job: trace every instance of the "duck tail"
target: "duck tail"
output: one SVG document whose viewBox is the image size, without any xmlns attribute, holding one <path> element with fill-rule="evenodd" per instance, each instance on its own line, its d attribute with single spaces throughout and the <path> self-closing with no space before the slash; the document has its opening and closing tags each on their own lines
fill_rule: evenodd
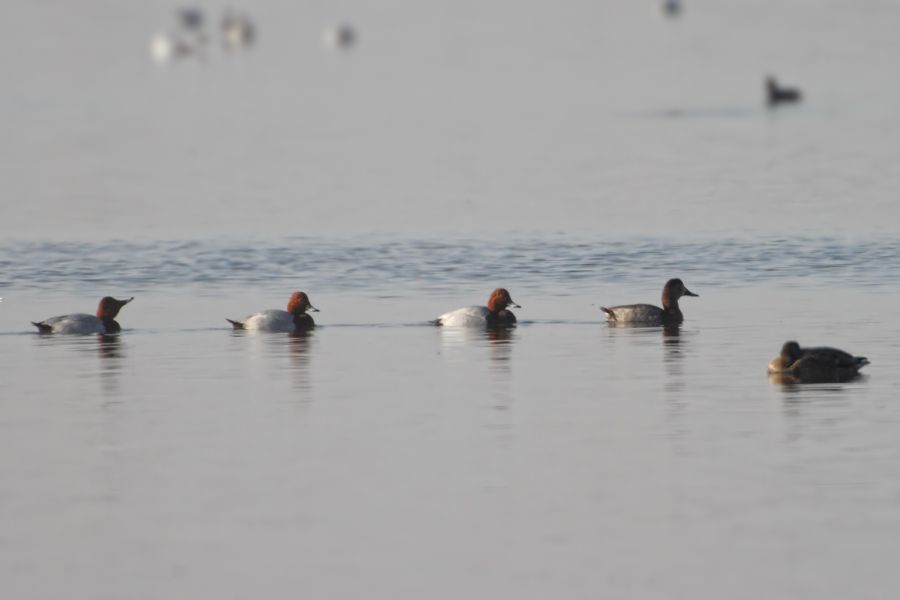
<svg viewBox="0 0 900 600">
<path fill-rule="evenodd" d="M 860 368 L 870 363 L 869 359 L 865 357 L 856 357 L 856 364 L 857 368 Z"/>
<path fill-rule="evenodd" d="M 614 312 L 610 309 L 606 307 L 600 307 L 600 308 L 606 315 L 607 320 L 611 321 L 615 321 L 616 319 Z"/>
<path fill-rule="evenodd" d="M 439 318 L 432 320 L 428 321 L 428 324 L 436 326 L 442 326 L 443 324 L 442 320 Z"/>
<path fill-rule="evenodd" d="M 244 323 L 228 319 L 225 320 L 232 324 L 234 330 L 243 330 L 244 328 Z"/>
<path fill-rule="evenodd" d="M 31 324 L 37 327 L 40 333 L 52 333 L 52 327 L 44 323 L 35 322 L 31 322 Z"/>
</svg>

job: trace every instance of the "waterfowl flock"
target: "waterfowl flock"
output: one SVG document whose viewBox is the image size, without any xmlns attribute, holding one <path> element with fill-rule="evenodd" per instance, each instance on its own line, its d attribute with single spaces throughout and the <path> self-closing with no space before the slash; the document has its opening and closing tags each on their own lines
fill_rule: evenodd
<svg viewBox="0 0 900 600">
<path fill-rule="evenodd" d="M 222 48 L 229 53 L 248 48 L 254 44 L 258 36 L 256 23 L 250 15 L 230 8 L 226 9 L 218 23 L 218 28 L 207 29 L 208 18 L 203 9 L 196 6 L 177 8 L 174 13 L 174 23 L 151 36 L 149 48 L 151 58 L 157 63 L 164 64 L 191 57 L 206 58 L 210 40 L 218 39 Z M 359 37 L 357 29 L 348 22 L 339 22 L 322 28 L 322 44 L 327 48 L 337 51 L 348 51 L 357 44 Z"/>
<path fill-rule="evenodd" d="M 773 381 L 786 384 L 847 382 L 857 377 L 862 367 L 869 364 L 869 360 L 832 347 L 802 347 L 795 341 L 787 341 L 782 347 L 780 354 L 768 363 L 768 373 Z M 662 293 L 662 307 L 649 304 L 632 304 L 601 308 L 609 325 L 654 326 L 677 326 L 685 319 L 677 301 L 683 297 L 700 297 L 688 289 L 680 278 L 667 280 Z M 492 291 L 485 306 L 468 306 L 445 313 L 427 323 L 437 326 L 452 328 L 504 329 L 516 326 L 517 318 L 508 307 L 521 308 L 504 287 Z M 316 327 L 310 312 L 318 312 L 304 291 L 294 291 L 285 310 L 269 309 L 252 314 L 240 321 L 226 318 L 234 330 L 292 333 L 306 332 Z M 121 327 L 115 319 L 122 308 L 135 298 L 121 300 L 108 296 L 101 299 L 95 315 L 79 313 L 53 317 L 32 323 L 40 334 L 114 334 L 121 332 Z"/>
<path fill-rule="evenodd" d="M 249 15 L 228 9 L 222 16 L 217 31 L 207 32 L 206 24 L 207 20 L 206 14 L 200 7 L 183 7 L 175 11 L 174 16 L 175 24 L 166 30 L 155 33 L 151 38 L 150 47 L 150 54 L 154 61 L 163 64 L 190 57 L 205 58 L 210 39 L 214 37 L 220 39 L 222 48 L 228 51 L 234 51 L 250 47 L 256 39 L 256 25 Z"/>
</svg>

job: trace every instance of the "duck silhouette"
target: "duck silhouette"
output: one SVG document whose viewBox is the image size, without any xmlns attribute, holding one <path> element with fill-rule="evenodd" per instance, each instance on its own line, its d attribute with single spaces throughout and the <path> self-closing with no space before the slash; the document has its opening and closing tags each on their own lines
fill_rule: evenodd
<svg viewBox="0 0 900 600">
<path fill-rule="evenodd" d="M 830 347 L 815 347 L 803 348 L 795 341 L 788 341 L 782 347 L 780 354 L 769 362 L 768 372 L 782 383 L 821 383 L 849 381 L 859 375 L 859 369 L 870 363 L 866 357 L 856 356 L 842 350 Z"/>
<path fill-rule="evenodd" d="M 766 95 L 769 106 L 776 106 L 780 104 L 796 103 L 802 100 L 802 93 L 799 89 L 790 87 L 782 87 L 773 76 L 767 76 L 765 83 Z"/>
</svg>

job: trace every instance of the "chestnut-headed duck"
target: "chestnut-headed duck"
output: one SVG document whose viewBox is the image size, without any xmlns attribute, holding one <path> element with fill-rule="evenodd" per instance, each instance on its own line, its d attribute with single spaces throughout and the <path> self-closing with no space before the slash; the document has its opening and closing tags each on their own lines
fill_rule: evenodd
<svg viewBox="0 0 900 600">
<path fill-rule="evenodd" d="M 121 331 L 121 327 L 115 319 L 122 307 L 132 301 L 134 297 L 124 300 L 120 300 L 110 297 L 103 297 L 100 302 L 95 315 L 79 313 L 48 318 L 40 322 L 32 322 L 38 329 L 41 334 L 57 333 L 62 334 L 104 334 L 117 333 Z"/>
<path fill-rule="evenodd" d="M 318 309 L 312 306 L 306 293 L 297 290 L 292 295 L 287 305 L 287 311 L 275 309 L 265 310 L 249 316 L 242 321 L 226 319 L 232 325 L 235 330 L 253 330 L 277 332 L 294 332 L 312 329 L 315 325 L 313 318 L 306 311 L 318 312 Z"/>
<path fill-rule="evenodd" d="M 776 79 L 772 76 L 768 76 L 765 83 L 766 93 L 768 104 L 772 106 L 785 103 L 794 103 L 799 102 L 802 98 L 802 92 L 795 88 L 783 87 L 779 85 Z"/>
<path fill-rule="evenodd" d="M 488 300 L 487 306 L 471 306 L 458 309 L 444 314 L 435 319 L 432 323 L 439 326 L 456 327 L 498 327 L 511 326 L 516 323 L 516 316 L 506 308 L 512 306 L 518 308 L 522 307 L 513 301 L 508 291 L 503 288 L 497 288 L 491 294 Z"/>
<path fill-rule="evenodd" d="M 679 298 L 686 296 L 698 297 L 698 295 L 688 290 L 679 278 L 668 280 L 663 289 L 662 296 L 662 308 L 647 304 L 638 304 L 615 306 L 610 308 L 600 307 L 606 314 L 607 322 L 658 325 L 679 323 L 683 321 L 683 316 L 678 303 Z"/>
<path fill-rule="evenodd" d="M 859 374 L 859 369 L 870 363 L 866 357 L 854 356 L 844 351 L 829 347 L 815 347 L 803 348 L 795 341 L 788 341 L 783 345 L 780 355 L 770 361 L 768 368 L 769 375 L 777 375 L 782 382 L 793 383 L 810 383 L 841 382 L 851 380 Z"/>
</svg>

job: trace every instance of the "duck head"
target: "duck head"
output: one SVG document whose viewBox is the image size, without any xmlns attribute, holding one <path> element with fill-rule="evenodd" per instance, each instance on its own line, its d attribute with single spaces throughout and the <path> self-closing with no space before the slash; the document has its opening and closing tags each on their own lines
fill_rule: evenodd
<svg viewBox="0 0 900 600">
<path fill-rule="evenodd" d="M 96 316 L 101 319 L 114 319 L 118 314 L 121 308 L 133 300 L 133 297 L 125 300 L 119 300 L 112 297 L 103 297 L 100 302 L 97 309 Z"/>
<path fill-rule="evenodd" d="M 673 304 L 677 304 L 678 299 L 684 296 L 699 297 L 699 295 L 692 292 L 686 288 L 681 279 L 675 278 L 670 280 L 665 284 L 662 295 L 662 303 L 664 308 Z"/>
<path fill-rule="evenodd" d="M 490 312 L 495 313 L 505 309 L 509 306 L 520 308 L 522 307 L 515 303 L 506 289 L 502 288 L 496 288 L 491 294 L 487 303 L 487 307 Z"/>
<path fill-rule="evenodd" d="M 802 356 L 801 346 L 795 341 L 787 341 L 782 347 L 780 356 L 785 362 L 787 367 Z"/>
<path fill-rule="evenodd" d="M 789 341 L 784 343 L 779 355 L 771 360 L 768 367 L 769 373 L 779 373 L 788 372 L 794 363 L 802 357 L 802 352 L 799 344 L 795 341 Z"/>
<path fill-rule="evenodd" d="M 309 310 L 314 312 L 318 312 L 318 309 L 312 306 L 307 294 L 301 291 L 297 291 L 293 293 L 287 306 L 287 311 L 295 315 L 302 314 Z"/>
</svg>

